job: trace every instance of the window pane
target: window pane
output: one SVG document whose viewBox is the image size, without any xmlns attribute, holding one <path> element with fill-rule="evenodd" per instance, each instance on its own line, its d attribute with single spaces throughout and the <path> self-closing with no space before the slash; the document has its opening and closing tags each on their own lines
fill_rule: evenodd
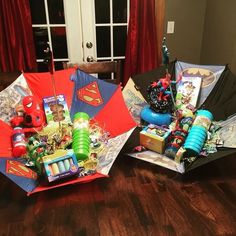
<svg viewBox="0 0 236 236">
<path fill-rule="evenodd" d="M 126 39 L 127 35 L 127 27 L 125 26 L 114 26 L 113 29 L 113 33 L 114 43 L 113 41 L 114 47 L 114 56 L 125 56 Z"/>
<path fill-rule="evenodd" d="M 53 48 L 54 58 L 68 58 L 67 45 L 66 35 L 66 31 L 65 27 L 51 27 L 52 46 Z"/>
<path fill-rule="evenodd" d="M 96 23 L 110 23 L 110 4 L 109 0 L 95 0 L 95 9 Z"/>
<path fill-rule="evenodd" d="M 100 57 L 110 57 L 111 55 L 110 35 L 110 27 L 102 26 L 104 27 L 96 27 L 97 46 L 97 56 Z"/>
<path fill-rule="evenodd" d="M 48 72 L 49 70 L 48 65 L 46 63 L 42 62 L 37 62 L 38 68 L 38 72 Z M 59 61 L 60 62 L 55 62 L 54 60 L 54 64 L 55 70 L 62 70 L 63 68 L 63 62 Z"/>
<path fill-rule="evenodd" d="M 113 22 L 116 23 L 126 23 L 127 21 L 127 0 L 113 0 Z"/>
<path fill-rule="evenodd" d="M 64 11 L 63 0 L 48 0 L 48 4 L 49 18 L 49 23 L 52 24 L 64 24 L 65 22 L 64 15 Z"/>
<path fill-rule="evenodd" d="M 45 56 L 44 51 L 46 49 L 46 45 L 49 40 L 48 37 L 48 33 L 47 28 L 41 27 L 34 27 L 33 30 L 34 39 L 36 52 L 36 58 L 39 59 L 44 59 Z"/>
<path fill-rule="evenodd" d="M 49 71 L 48 66 L 46 63 L 43 62 L 39 62 L 37 63 L 38 67 L 38 72 L 48 72 Z"/>
<path fill-rule="evenodd" d="M 63 62 L 59 61 L 55 62 L 54 61 L 55 70 L 62 70 L 63 68 Z"/>
<path fill-rule="evenodd" d="M 32 20 L 32 24 L 45 24 L 46 22 L 46 18 L 45 9 L 44 0 L 40 0 L 34 1 L 36 0 L 30 0 L 31 16 Z"/>
</svg>

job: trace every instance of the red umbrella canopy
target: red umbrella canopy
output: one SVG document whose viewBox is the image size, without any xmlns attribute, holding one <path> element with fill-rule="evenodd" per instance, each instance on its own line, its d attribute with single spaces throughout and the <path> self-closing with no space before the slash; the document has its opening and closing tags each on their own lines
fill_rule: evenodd
<svg viewBox="0 0 236 236">
<path fill-rule="evenodd" d="M 55 92 L 57 96 L 62 95 L 65 97 L 72 121 L 73 117 L 76 112 L 85 112 L 89 114 L 91 120 L 101 127 L 106 133 L 110 134 L 111 143 L 120 144 L 114 148 L 110 147 L 109 156 L 112 153 L 113 160 L 109 160 L 109 166 L 106 171 L 110 168 L 116 157 L 130 134 L 130 130 L 136 126 L 136 123 L 131 116 L 123 98 L 120 85 L 111 84 L 98 79 L 81 71 L 72 68 L 67 70 L 56 71 L 52 74 L 48 72 L 44 73 L 24 73 L 16 80 L 18 84 L 24 83 L 24 86 L 20 86 L 20 90 L 13 84 L 9 86 L 7 95 L 4 90 L 0 94 L 9 97 L 12 92 L 16 93 L 17 101 L 15 105 L 21 104 L 23 99 L 26 95 L 32 95 L 42 108 L 45 97 L 54 96 Z M 11 139 L 13 130 L 9 122 L 15 112 L 12 112 L 7 118 L 3 119 L 5 114 L 0 113 L 0 120 L 1 134 L 0 145 L 0 171 L 9 178 L 30 194 L 31 193 L 45 190 L 50 187 L 41 185 L 38 181 L 37 174 L 22 164 L 21 160 L 12 157 L 12 146 Z M 75 179 L 51 186 L 53 188 L 73 183 L 90 181 L 102 177 L 107 176 L 107 172 L 100 173 L 98 172 L 93 175 Z M 103 160 L 106 157 L 106 153 L 103 153 Z M 11 104 L 4 105 L 12 108 Z M 53 83 L 56 86 L 53 88 Z M 118 141 L 112 141 L 113 139 Z M 100 166 L 100 169 L 104 168 Z"/>
</svg>

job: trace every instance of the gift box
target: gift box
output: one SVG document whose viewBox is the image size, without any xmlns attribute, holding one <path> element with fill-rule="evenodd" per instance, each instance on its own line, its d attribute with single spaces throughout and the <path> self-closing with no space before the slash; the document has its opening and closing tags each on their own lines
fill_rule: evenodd
<svg viewBox="0 0 236 236">
<path fill-rule="evenodd" d="M 146 148 L 161 154 L 164 153 L 167 140 L 170 134 L 170 132 L 169 130 L 156 125 L 147 125 L 140 133 L 140 145 L 144 146 Z"/>
</svg>

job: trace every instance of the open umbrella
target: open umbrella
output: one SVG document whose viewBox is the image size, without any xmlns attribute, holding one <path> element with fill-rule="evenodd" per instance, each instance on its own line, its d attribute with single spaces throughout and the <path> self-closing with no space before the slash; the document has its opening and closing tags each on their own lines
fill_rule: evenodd
<svg viewBox="0 0 236 236">
<path fill-rule="evenodd" d="M 199 65 L 178 61 L 174 61 L 168 64 L 169 71 L 172 77 L 172 80 L 176 80 L 180 73 L 185 76 L 201 77 L 202 81 L 201 90 L 198 101 L 197 109 L 205 109 L 210 111 L 213 115 L 215 121 L 224 121 L 228 118 L 236 113 L 236 108 L 234 104 L 236 103 L 236 77 L 230 70 L 228 66 L 222 65 Z M 138 152 L 130 152 L 134 147 L 139 145 L 139 134 L 142 129 L 143 128 L 137 127 L 131 136 L 132 142 L 127 141 L 126 150 L 130 156 L 156 164 L 176 171 L 182 173 L 184 173 L 207 163 L 236 152 L 236 149 L 226 148 L 218 148 L 216 153 L 212 153 L 205 157 L 198 157 L 191 161 L 187 162 L 179 163 L 165 156 L 149 150 Z M 132 90 L 141 94 L 145 101 L 148 101 L 147 89 L 151 82 L 156 81 L 165 76 L 166 70 L 166 66 L 162 66 L 146 73 L 137 75 L 129 79 L 132 80 L 133 86 Z M 134 98 L 127 93 L 126 92 L 125 100 L 131 100 Z M 229 131 L 229 123 L 225 130 Z M 128 89 L 124 88 L 124 92 Z M 130 105 L 133 102 L 129 101 Z"/>
<path fill-rule="evenodd" d="M 8 87 L 4 90 L 0 92 L 0 99 L 6 102 L 1 105 L 0 120 L 1 135 L 0 142 L 0 171 L 6 176 L 26 191 L 28 195 L 37 192 L 70 184 L 79 183 L 84 183 L 102 177 L 107 177 L 110 169 L 121 149 L 130 135 L 136 124 L 129 112 L 124 101 L 120 85 L 111 84 L 98 79 L 77 69 L 73 68 L 54 72 L 54 78 L 56 94 L 65 96 L 72 120 L 75 113 L 83 111 L 89 114 L 93 121 L 107 133 L 110 135 L 107 141 L 105 150 L 101 151 L 96 169 L 94 173 L 58 183 L 48 186 L 42 185 L 36 172 L 23 164 L 21 158 L 14 158 L 12 155 L 12 146 L 11 141 L 12 133 L 12 129 L 9 122 L 14 114 L 14 107 L 22 102 L 24 96 L 32 94 L 40 105 L 45 97 L 52 96 L 54 92 L 50 73 L 23 73 Z"/>
</svg>

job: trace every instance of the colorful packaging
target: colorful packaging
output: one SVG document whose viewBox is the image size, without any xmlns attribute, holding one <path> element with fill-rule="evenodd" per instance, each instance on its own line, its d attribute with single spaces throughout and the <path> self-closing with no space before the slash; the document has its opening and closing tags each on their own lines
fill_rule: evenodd
<svg viewBox="0 0 236 236">
<path fill-rule="evenodd" d="M 201 77 L 182 77 L 181 81 L 178 84 L 177 89 L 176 100 L 176 104 L 177 108 L 179 108 L 183 106 L 191 105 L 194 107 L 196 107 L 200 90 L 201 86 Z"/>
<path fill-rule="evenodd" d="M 89 120 L 90 118 L 88 114 L 84 112 L 78 112 L 74 114 L 73 129 L 73 140 L 72 147 L 75 153 L 77 160 L 79 161 L 88 159 L 90 151 L 90 146 L 89 127 Z"/>
<path fill-rule="evenodd" d="M 212 119 L 213 121 L 213 116 L 211 112 L 207 110 L 198 110 L 194 121 L 189 133 L 185 142 L 184 147 L 189 155 L 195 156 L 199 155 L 204 145 L 205 141 L 207 137 L 207 132 L 211 124 Z"/>
<path fill-rule="evenodd" d="M 43 98 L 43 102 L 44 110 L 46 115 L 46 119 L 48 124 L 48 126 L 58 126 L 59 122 L 62 123 L 66 124 L 71 123 L 71 120 L 69 111 L 65 98 L 65 96 L 61 94 L 62 95 L 57 95 L 57 99 L 53 96 Z"/>
<path fill-rule="evenodd" d="M 42 161 L 44 169 L 45 177 L 47 178 L 48 182 L 51 182 L 75 175 L 79 173 L 79 169 L 75 154 L 74 155 L 74 150 L 71 149 L 67 150 L 58 150 L 53 154 L 42 157 Z"/>
<path fill-rule="evenodd" d="M 25 135 L 21 127 L 15 127 L 13 131 L 12 140 L 12 153 L 14 157 L 19 157 L 25 154 L 26 154 L 26 144 Z"/>
<path fill-rule="evenodd" d="M 140 132 L 140 144 L 150 150 L 155 151 L 162 154 L 164 152 L 167 139 L 170 133 L 170 131 L 169 130 L 162 127 L 155 125 L 151 124 L 146 127 Z"/>
</svg>

